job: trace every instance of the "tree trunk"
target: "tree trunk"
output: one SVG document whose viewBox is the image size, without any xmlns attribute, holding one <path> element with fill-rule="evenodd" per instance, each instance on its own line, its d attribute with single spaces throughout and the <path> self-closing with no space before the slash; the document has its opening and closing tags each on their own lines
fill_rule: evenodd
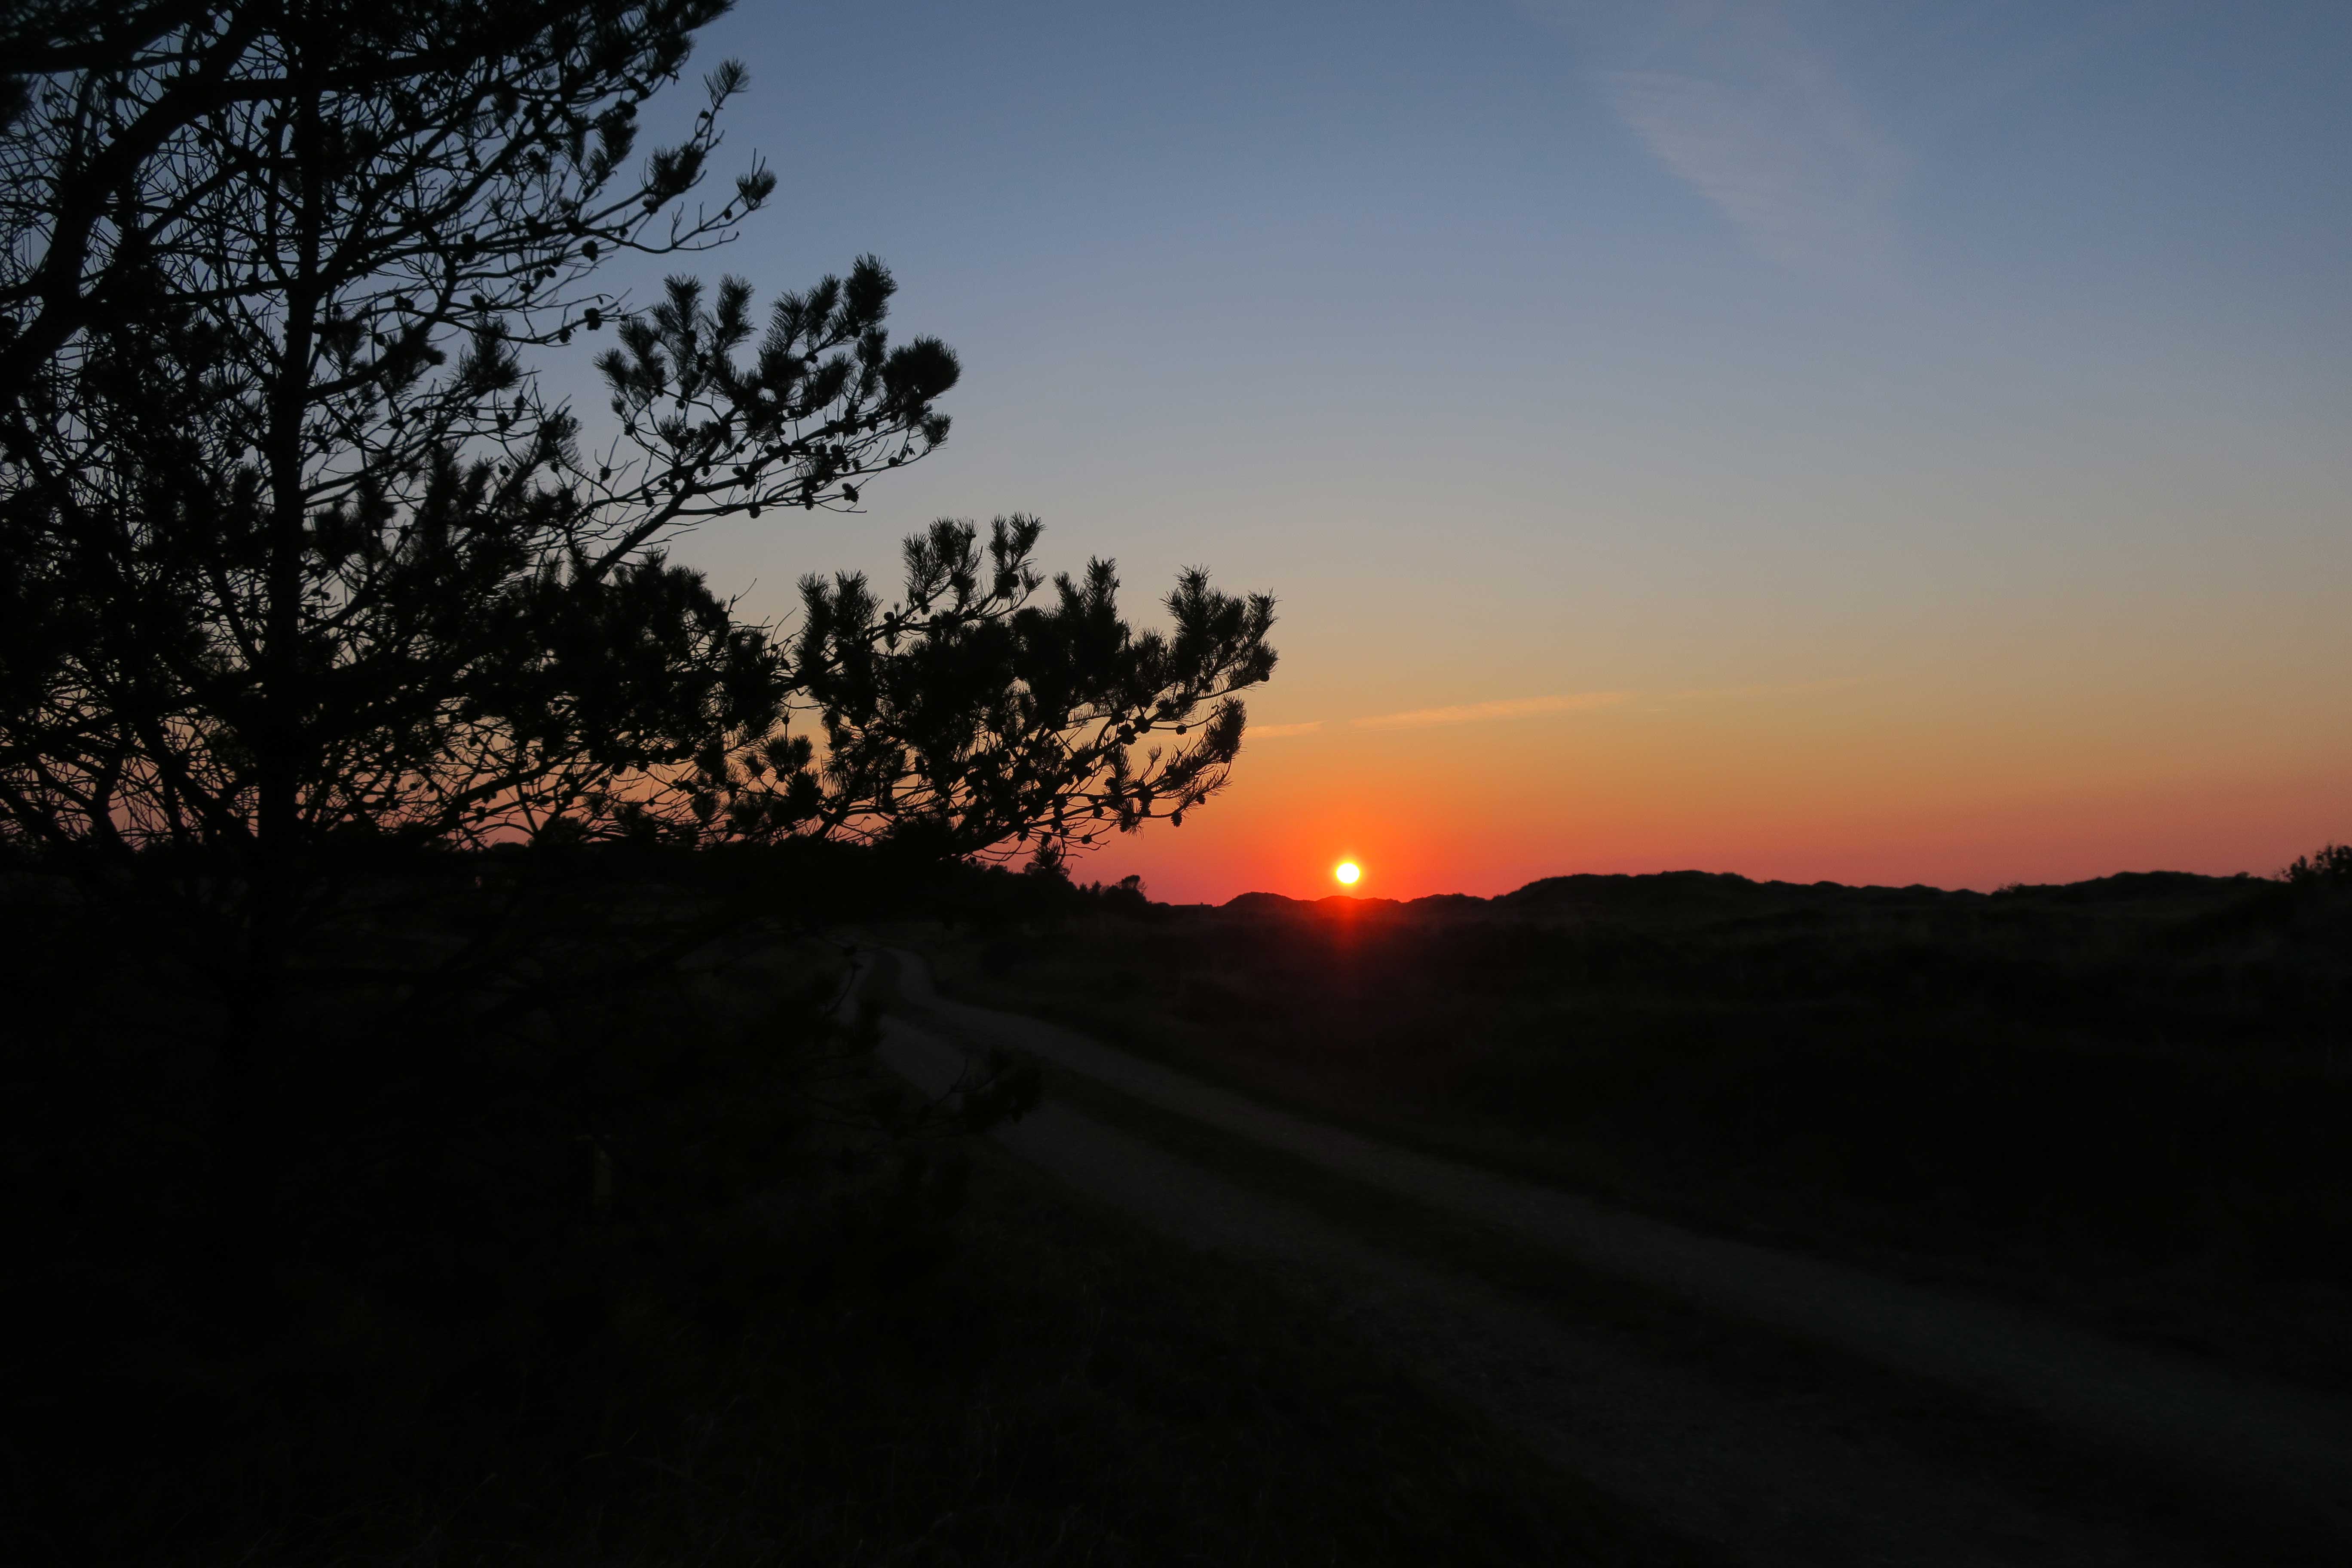
<svg viewBox="0 0 2352 1568">
<path fill-rule="evenodd" d="M 305 456 L 304 422 L 322 289 L 319 276 L 324 222 L 317 96 L 303 92 L 293 106 L 290 166 L 301 185 L 285 299 L 284 334 L 264 446 L 270 500 L 253 735 L 254 803 L 247 867 L 242 973 L 236 981 L 220 1060 L 222 1196 L 236 1273 L 264 1298 L 281 1252 L 280 1176 L 302 1113 L 288 1098 L 288 995 L 291 953 L 306 869 L 300 798 L 309 731 L 307 662 L 304 656 Z"/>
</svg>

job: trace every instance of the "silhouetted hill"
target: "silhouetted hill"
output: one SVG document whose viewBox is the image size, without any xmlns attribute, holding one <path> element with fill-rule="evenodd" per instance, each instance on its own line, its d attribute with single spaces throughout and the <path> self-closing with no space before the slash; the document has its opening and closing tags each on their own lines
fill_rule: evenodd
<svg viewBox="0 0 2352 1568">
<path fill-rule="evenodd" d="M 1541 879 L 1495 900 L 1499 907 L 1519 915 L 1552 919 L 1564 917 L 1620 921 L 1680 921 L 1752 918 L 1813 909 L 1921 905 L 1983 897 L 1921 886 L 1906 888 L 1851 887 L 1832 882 L 1800 884 L 1779 881 L 1758 882 L 1736 874 L 1683 870 L 1640 876 L 1580 874 Z"/>
<path fill-rule="evenodd" d="M 1997 900 L 2004 905 L 2165 905 L 2186 909 L 2236 900 L 2272 884 L 2242 875 L 2223 878 L 2176 871 L 2124 872 L 2071 884 L 2014 885 L 1993 894 L 1916 884 L 1900 887 L 1756 880 L 1739 875 L 1687 869 L 1645 874 L 1575 873 L 1542 879 L 1492 899 L 1456 893 L 1430 895 L 1405 901 L 1336 895 L 1308 901 L 1267 892 L 1243 893 L 1217 908 L 1234 913 L 1406 911 L 1415 915 L 1476 916 L 1642 925 L 1703 924 L 1802 915 L 1983 909 Z"/>
<path fill-rule="evenodd" d="M 1412 907 L 1392 899 L 1334 894 L 1315 900 L 1304 900 L 1269 892 L 1256 891 L 1238 895 L 1216 909 L 1237 913 L 1275 914 L 1313 910 L 1326 912 L 1381 910 L 1394 910 Z M 1466 895 L 1441 895 L 1475 904 L 1485 902 Z"/>
<path fill-rule="evenodd" d="M 2118 903 L 2237 897 L 2263 884 L 2244 874 L 2226 878 L 2172 871 L 2119 873 L 2071 884 L 2016 885 L 2001 889 L 1998 897 L 2068 903 Z"/>
</svg>

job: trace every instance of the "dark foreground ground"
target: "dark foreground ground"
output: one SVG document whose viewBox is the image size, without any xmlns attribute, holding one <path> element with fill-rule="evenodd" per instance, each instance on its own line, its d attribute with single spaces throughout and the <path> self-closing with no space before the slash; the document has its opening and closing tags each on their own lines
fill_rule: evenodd
<svg viewBox="0 0 2352 1568">
<path fill-rule="evenodd" d="M 757 931 L 677 979 L 582 991 L 518 1027 L 420 1030 L 399 1011 L 350 1007 L 310 1020 L 305 1123 L 269 1135 L 283 1176 L 265 1246 L 219 1219 L 212 1030 L 193 982 L 113 920 L 46 896 L 12 904 L 1 977 L 16 1025 L 4 1062 L 11 1250 L 0 1467 L 0 1557 L 21 1563 L 1670 1563 L 1699 1560 L 1667 1530 L 1607 1501 L 1254 1270 L 1168 1243 L 992 1148 L 913 1118 L 858 1041 L 822 1034 L 842 958 L 833 944 Z"/>
<path fill-rule="evenodd" d="M 2157 873 L 1979 894 L 1780 884 L 1683 872 L 1653 878 L 1557 878 L 1497 900 L 1293 901 L 1254 894 L 1218 909 L 1126 905 L 1027 934 L 975 933 L 934 947 L 950 993 L 1056 1017 L 1114 1043 L 1343 1126 L 1546 1180 L 1705 1227 L 2020 1300 L 2109 1331 L 2338 1393 L 2352 1388 L 2352 888 Z"/>
<path fill-rule="evenodd" d="M 514 960 L 541 984 L 533 1006 L 420 1018 L 358 959 L 442 951 L 471 906 L 441 891 L 323 942 L 288 1100 L 303 1110 L 262 1126 L 275 1194 L 265 1245 L 223 1217 L 216 1017 L 160 939 L 68 900 L 10 899 L 0 964 L 15 1028 L 0 1085 L 14 1236 L 5 1444 L 7 1557 L 30 1562 L 1651 1563 L 1709 1560 L 1676 1520 L 1613 1500 L 1292 1281 L 1166 1237 L 906 1105 L 861 1037 L 825 1025 L 843 950 L 783 921 L 748 930 L 677 973 L 634 980 L 601 954 L 707 891 L 593 874 L 555 889 L 551 944 Z M 1506 900 L 1171 909 L 1004 878 L 859 910 L 867 927 L 919 939 L 950 992 L 1069 1021 L 1136 1053 L 1331 1122 L 1688 1224 L 2043 1309 L 2095 1330 L 2322 1392 L 2352 1389 L 2352 1054 L 2346 1038 L 2352 899 L 2332 887 L 2157 877 L 1992 895 L 1767 886 L 1688 875 L 1542 883 Z M 1353 1228 L 1369 1200 L 1250 1154 L 1048 1073 L 1047 1095 Z M 1426 1267 L 1616 1311 L 1581 1279 L 1518 1279 L 1475 1237 L 1399 1213 Z M 1706 1354 L 1821 1424 L 1801 1352 L 1706 1327 Z M 845 904 L 838 882 L 755 889 L 781 907 Z M 2002 1432 L 1976 1443 L 2002 1475 L 2040 1462 Z"/>
<path fill-rule="evenodd" d="M 990 1134 L 1012 1152 L 1173 1239 L 1244 1259 L 1307 1290 L 1364 1338 L 1484 1413 L 1564 1468 L 1753 1568 L 1811 1568 L 1896 1563 L 1931 1568 L 2187 1568 L 2250 1563 L 2335 1563 L 2352 1553 L 2352 1405 L 2189 1355 L 2126 1342 L 1969 1291 L 1909 1282 L 1787 1248 L 1710 1235 L 1560 1187 L 1423 1152 L 1294 1114 L 1045 1021 L 936 996 L 919 954 L 882 949 L 870 963 L 898 992 L 883 1026 L 882 1059 L 913 1081 L 943 1090 L 1008 1046 L 1045 1063 L 1049 1098 L 1027 1118 Z"/>
</svg>

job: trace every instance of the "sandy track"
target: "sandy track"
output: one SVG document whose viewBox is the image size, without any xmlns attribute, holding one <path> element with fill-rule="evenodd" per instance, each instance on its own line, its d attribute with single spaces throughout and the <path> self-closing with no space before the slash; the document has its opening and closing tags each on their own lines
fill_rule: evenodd
<svg viewBox="0 0 2352 1568">
<path fill-rule="evenodd" d="M 2296 1561 L 2272 1549 L 2197 1549 L 2137 1519 L 2129 1505 L 1957 1468 L 1886 1440 L 1886 1422 L 1844 1390 L 1761 1394 L 1660 1358 L 1630 1338 L 1381 1247 L 1302 1207 L 1252 1190 L 1065 1106 L 1050 1103 L 997 1136 L 1023 1157 L 1191 1244 L 1254 1255 L 1315 1278 L 1357 1331 L 1406 1358 L 1575 1470 L 1744 1561 L 1770 1563 L 2089 1563 Z M 933 1094 L 953 1086 L 971 1045 L 1011 1046 L 1155 1106 L 1592 1269 L 2013 1408 L 2028 1420 L 2082 1433 L 2159 1468 L 2352 1540 L 2352 1417 L 2319 1399 L 2105 1341 L 2015 1310 L 1660 1223 L 1563 1192 L 1381 1143 L 1276 1110 L 1046 1023 L 939 998 L 919 958 L 895 959 L 899 1005 L 884 1025 L 883 1059 Z"/>
</svg>

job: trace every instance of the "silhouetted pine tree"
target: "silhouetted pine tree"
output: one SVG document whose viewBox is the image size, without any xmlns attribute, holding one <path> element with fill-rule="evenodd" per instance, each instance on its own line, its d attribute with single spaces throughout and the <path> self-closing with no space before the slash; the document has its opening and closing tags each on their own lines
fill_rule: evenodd
<svg viewBox="0 0 2352 1568">
<path fill-rule="evenodd" d="M 1118 618 L 1107 564 L 1038 606 L 1034 521 L 1000 523 L 982 561 L 976 530 L 946 523 L 909 544 L 906 600 L 887 609 L 856 578 L 806 589 L 810 621 L 797 638 L 737 619 L 728 600 L 662 553 L 676 532 L 720 515 L 855 506 L 867 477 L 918 458 L 944 440 L 956 358 L 937 340 L 889 341 L 890 276 L 871 258 L 755 317 L 748 284 L 674 279 L 650 310 L 629 312 L 593 277 L 617 253 L 688 253 L 723 242 L 779 184 L 760 165 L 697 203 L 741 67 L 720 65 L 684 139 L 635 158 L 638 105 L 677 75 L 714 2 L 490 6 L 431 0 L 27 7 L 8 22 L 24 90 L 0 168 L 9 250 L 0 263 L 0 558 L 8 586 L 0 652 L 0 818 L 61 864 L 118 873 L 150 847 L 204 852 L 206 896 L 235 907 L 254 984 L 268 986 L 340 840 L 470 845 L 548 833 L 701 843 L 816 833 L 920 837 L 960 854 L 1174 815 L 1216 788 L 1240 739 L 1234 691 L 1267 675 L 1269 602 L 1229 600 L 1192 574 L 1173 595 L 1174 637 L 1135 637 Z M 593 450 L 573 411 L 543 395 L 523 355 L 607 330 L 611 429 Z M 796 702 L 820 710 L 824 754 L 785 724 Z M 1156 729 L 1185 735 L 1164 752 L 1137 750 Z"/>
</svg>

